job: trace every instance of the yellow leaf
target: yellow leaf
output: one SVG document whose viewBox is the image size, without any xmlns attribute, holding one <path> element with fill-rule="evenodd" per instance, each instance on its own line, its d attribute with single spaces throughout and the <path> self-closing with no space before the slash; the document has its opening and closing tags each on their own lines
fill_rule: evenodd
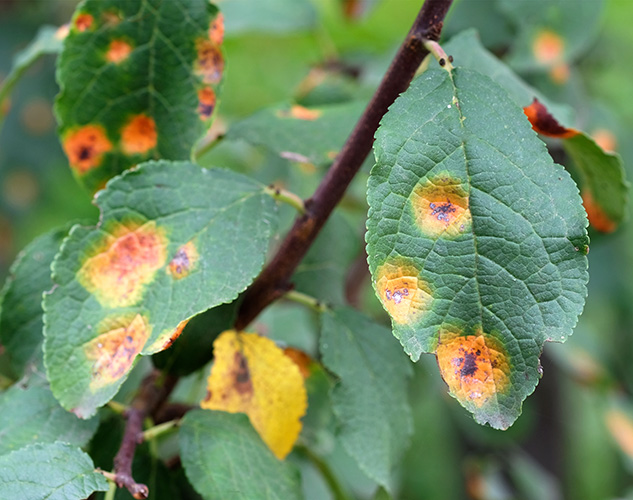
<svg viewBox="0 0 633 500">
<path fill-rule="evenodd" d="M 303 377 L 297 365 L 271 340 L 252 333 L 246 333 L 230 330 L 222 333 L 214 342 L 214 364 L 208 380 L 208 395 L 201 403 L 202 408 L 236 413 L 241 412 L 248 415 L 253 426 L 271 450 L 279 459 L 283 459 L 291 450 L 301 430 L 302 425 L 300 419 L 305 413 L 307 405 L 307 397 Z"/>
</svg>

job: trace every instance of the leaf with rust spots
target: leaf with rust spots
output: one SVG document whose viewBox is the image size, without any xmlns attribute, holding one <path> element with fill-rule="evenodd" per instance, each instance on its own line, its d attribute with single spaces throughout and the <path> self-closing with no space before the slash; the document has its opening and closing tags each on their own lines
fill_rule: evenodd
<svg viewBox="0 0 633 500">
<path fill-rule="evenodd" d="M 399 97 L 383 118 L 374 143 L 376 162 L 368 183 L 369 214 L 366 238 L 370 269 L 377 294 L 392 319 L 393 332 L 414 361 L 423 353 L 437 353 L 440 369 L 453 395 L 483 423 L 505 429 L 519 417 L 523 400 L 532 393 L 539 379 L 539 357 L 545 340 L 563 341 L 570 334 L 584 305 L 588 275 L 586 253 L 588 249 L 587 222 L 576 185 L 562 166 L 555 165 L 521 110 L 498 85 L 485 76 L 464 68 L 427 70 Z M 441 337 L 445 331 L 466 342 L 464 346 Z M 489 354 L 493 339 L 504 359 Z M 470 349 L 468 342 L 478 344 L 484 338 L 487 348 Z M 459 52 L 454 51 L 455 62 L 459 62 Z"/>
<path fill-rule="evenodd" d="M 307 398 L 304 380 L 298 365 L 289 357 L 271 340 L 253 333 L 244 333 L 230 330 L 221 334 L 214 342 L 214 363 L 208 381 L 208 397 L 201 402 L 201 408 L 226 411 L 232 413 L 247 413 L 253 426 L 272 451 L 279 459 L 283 459 L 291 450 L 301 431 L 301 418 L 306 412 Z"/>
<path fill-rule="evenodd" d="M 85 417 L 90 416 L 113 396 L 127 376 L 138 355 L 149 355 L 168 348 L 186 328 L 186 321 L 213 307 L 233 301 L 252 281 L 261 270 L 277 220 L 276 204 L 264 186 L 242 175 L 220 169 L 206 170 L 190 163 L 161 161 L 146 163 L 114 180 L 95 199 L 102 213 L 98 227 L 74 226 L 53 263 L 53 288 L 44 298 L 45 320 L 45 364 L 53 392 L 65 408 Z"/>
<path fill-rule="evenodd" d="M 55 110 L 59 121 L 63 147 L 74 175 L 78 181 L 92 191 L 100 190 L 110 178 L 144 161 L 153 159 L 188 160 L 195 145 L 208 131 L 223 72 L 224 56 L 221 49 L 223 26 L 218 9 L 207 0 L 170 1 L 154 0 L 84 0 L 75 14 L 58 63 L 58 78 L 61 90 L 56 102 Z M 204 88 L 206 92 L 199 104 L 198 97 Z"/>
<path fill-rule="evenodd" d="M 562 126 L 549 112 L 543 104 L 535 97 L 529 106 L 524 107 L 524 111 L 534 130 L 540 134 L 555 138 L 564 139 L 574 137 L 580 133 L 578 130 Z"/>
</svg>

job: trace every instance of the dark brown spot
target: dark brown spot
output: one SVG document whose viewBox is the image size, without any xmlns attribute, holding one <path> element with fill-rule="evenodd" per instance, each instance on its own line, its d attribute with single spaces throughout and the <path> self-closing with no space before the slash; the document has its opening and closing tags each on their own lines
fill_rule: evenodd
<svg viewBox="0 0 633 500">
<path fill-rule="evenodd" d="M 234 386 L 238 393 L 243 394 L 252 394 L 253 390 L 253 387 L 247 360 L 243 354 L 236 351 L 234 359 Z"/>
<path fill-rule="evenodd" d="M 462 363 L 462 367 L 459 374 L 463 377 L 468 376 L 473 376 L 476 372 L 478 368 L 477 365 L 477 355 L 472 351 L 470 351 L 465 353 Z"/>
</svg>

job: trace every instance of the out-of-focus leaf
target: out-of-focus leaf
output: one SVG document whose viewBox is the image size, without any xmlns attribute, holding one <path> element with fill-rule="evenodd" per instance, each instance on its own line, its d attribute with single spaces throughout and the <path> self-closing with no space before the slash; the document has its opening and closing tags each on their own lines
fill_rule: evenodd
<svg viewBox="0 0 633 500">
<path fill-rule="evenodd" d="M 34 444 L 0 457 L 0 498 L 7 499 L 34 500 L 62 500 L 86 498 L 96 491 L 108 491 L 108 484 L 104 476 L 94 471 L 94 466 L 89 456 L 76 447 L 65 443 L 51 443 L 49 444 Z"/>
<path fill-rule="evenodd" d="M 452 395 L 481 423 L 505 430 L 520 416 L 522 401 L 534 390 L 539 378 L 539 356 L 545 340 L 563 341 L 572 332 L 586 297 L 588 239 L 586 229 L 587 222 L 576 186 L 564 168 L 554 165 L 544 145 L 530 129 L 528 121 L 502 88 L 480 73 L 459 69 L 426 71 L 399 97 L 383 118 L 375 142 L 376 163 L 368 183 L 369 212 L 367 246 L 370 267 L 377 295 L 391 316 L 394 333 L 414 361 L 424 352 L 433 352 Z"/>
<path fill-rule="evenodd" d="M 276 34 L 303 31 L 314 27 L 317 19 L 312 3 L 308 0 L 219 0 L 218 3 L 224 13 L 227 35 L 231 36 L 248 32 L 256 32 Z"/>
<path fill-rule="evenodd" d="M 96 201 L 102 211 L 100 224 L 93 228 L 74 226 L 53 264 L 54 290 L 45 296 L 45 364 L 53 392 L 64 407 L 86 418 L 114 395 L 132 367 L 137 354 L 152 354 L 168 348 L 182 331 L 188 319 L 212 307 L 234 300 L 251 282 L 261 269 L 276 222 L 276 204 L 260 184 L 242 175 L 218 169 L 206 170 L 189 163 L 160 161 L 148 163 L 110 182 L 107 189 L 98 195 Z"/>
<path fill-rule="evenodd" d="M 196 490 L 205 498 L 230 498 L 238 500 L 257 500 L 264 498 L 271 500 L 299 500 L 301 496 L 301 488 L 298 472 L 291 463 L 279 461 L 268 448 L 251 425 L 246 415 L 204 410 L 193 410 L 185 416 L 180 432 L 181 457 L 187 476 Z"/>
<path fill-rule="evenodd" d="M 408 443 L 408 439 L 412 431 L 411 413 L 407 397 L 407 379 L 411 373 L 409 362 L 387 330 L 354 310 L 341 308 L 323 313 L 320 346 L 324 366 L 341 379 L 332 392 L 332 404 L 340 429 L 340 438 L 345 448 L 368 476 L 384 486 L 390 485 L 391 471 L 397 464 Z"/>
<path fill-rule="evenodd" d="M 506 17 L 499 8 L 497 0 L 457 0 L 449 11 L 442 32 L 442 37 L 451 37 L 464 30 L 475 28 L 479 33 L 483 43 L 487 48 L 504 49 L 512 40 L 514 34 L 510 23 Z"/>
<path fill-rule="evenodd" d="M 29 244 L 18 257 L 10 269 L 10 275 L 1 293 L 2 307 L 0 311 L 0 340 L 5 348 L 13 371 L 18 377 L 23 375 L 27 365 L 40 363 L 42 358 L 43 329 L 41 300 L 44 292 L 51 289 L 53 285 L 51 277 L 51 263 L 68 231 L 68 227 L 54 230 L 39 237 Z"/>
<path fill-rule="evenodd" d="M 240 412 L 248 415 L 253 426 L 274 454 L 280 459 L 284 459 L 291 450 L 301 431 L 301 418 L 306 412 L 307 398 L 304 380 L 299 367 L 288 355 L 271 340 L 253 333 L 247 333 L 228 330 L 220 335 L 214 342 L 214 363 L 208 381 L 208 395 L 201 403 L 202 409 L 219 410 L 235 413 Z"/>
<path fill-rule="evenodd" d="M 512 478 L 516 488 L 518 498 L 526 500 L 560 500 L 563 498 L 561 488 L 555 477 L 534 460 L 527 455 L 516 453 L 511 456 L 509 460 L 509 472 Z"/>
<path fill-rule="evenodd" d="M 61 142 L 74 175 L 92 191 L 102 188 L 107 180 L 132 166 L 149 159 L 185 160 L 190 158 L 193 146 L 205 133 L 209 125 L 224 67 L 224 57 L 221 50 L 223 27 L 217 8 L 207 0 L 85 0 L 77 7 L 58 65 L 58 78 L 61 89 L 55 108 L 60 125 Z"/>
</svg>

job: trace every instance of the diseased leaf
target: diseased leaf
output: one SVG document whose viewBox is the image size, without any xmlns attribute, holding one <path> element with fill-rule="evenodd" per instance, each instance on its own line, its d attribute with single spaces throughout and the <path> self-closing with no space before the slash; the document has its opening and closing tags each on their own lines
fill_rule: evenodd
<svg viewBox="0 0 633 500">
<path fill-rule="evenodd" d="M 160 161 L 147 163 L 113 181 L 95 199 L 103 214 L 96 228 L 74 226 L 53 264 L 54 290 L 45 296 L 45 364 L 53 392 L 64 407 L 83 417 L 88 417 L 115 394 L 139 354 L 152 354 L 168 348 L 182 331 L 188 319 L 219 304 L 233 301 L 251 282 L 261 269 L 276 222 L 276 204 L 260 184 L 242 175 L 218 169 L 206 170 L 189 163 Z"/>
<path fill-rule="evenodd" d="M 43 329 L 41 299 L 44 292 L 51 289 L 53 285 L 50 267 L 54 257 L 68 231 L 68 227 L 56 229 L 37 238 L 27 246 L 12 265 L 9 276 L 1 293 L 3 307 L 0 311 L 0 340 L 10 361 L 12 370 L 20 378 L 29 364 L 39 364 L 42 359 L 41 345 L 43 340 Z"/>
<path fill-rule="evenodd" d="M 312 4 L 309 0 L 258 0 L 254 2 L 250 0 L 220 0 L 219 3 L 226 18 L 226 28 L 229 36 L 248 32 L 257 32 L 277 34 L 303 31 L 313 27 L 317 20 L 316 13 Z"/>
<path fill-rule="evenodd" d="M 181 457 L 187 476 L 196 490 L 206 499 L 229 498 L 236 500 L 258 500 L 264 498 L 271 500 L 297 500 L 302 499 L 299 473 L 291 463 L 279 461 L 267 447 L 253 428 L 246 415 L 204 410 L 196 410 L 186 413 L 180 431 Z"/>
<path fill-rule="evenodd" d="M 485 76 L 460 68 L 451 71 L 429 70 L 416 80 L 384 116 L 375 141 L 376 163 L 369 180 L 368 197 L 370 206 L 367 238 L 370 270 L 378 297 L 391 316 L 394 334 L 414 361 L 424 352 L 435 352 L 442 375 L 452 394 L 481 422 L 504 430 L 520 416 L 522 402 L 534 389 L 540 376 L 539 357 L 545 340 L 563 341 L 571 332 L 584 305 L 586 295 L 588 238 L 586 231 L 587 222 L 577 189 L 566 170 L 554 164 L 522 113 L 503 90 Z"/>
<path fill-rule="evenodd" d="M 108 491 L 108 484 L 104 476 L 94 471 L 94 466 L 89 456 L 76 447 L 68 444 L 58 442 L 47 444 L 36 444 L 25 447 L 0 457 L 0 498 L 7 499 L 34 500 L 57 500 L 80 499 L 86 498 L 96 491 Z"/>
<path fill-rule="evenodd" d="M 209 127 L 224 66 L 224 57 L 221 50 L 223 31 L 222 19 L 216 7 L 207 0 L 84 0 L 77 8 L 58 64 L 58 78 L 61 89 L 55 108 L 60 125 L 59 134 L 72 171 L 79 180 L 92 191 L 102 188 L 107 180 L 132 166 L 149 159 L 185 160 L 190 158 L 193 147 Z"/>
<path fill-rule="evenodd" d="M 201 407 L 206 409 L 246 413 L 249 417 L 253 426 L 271 450 L 279 459 L 283 459 L 291 450 L 301 431 L 301 418 L 306 412 L 307 398 L 303 376 L 298 365 L 271 340 L 254 333 L 246 333 L 229 330 L 220 335 L 214 342 L 214 363 L 208 381 L 208 395 L 201 403 Z"/>
<path fill-rule="evenodd" d="M 98 423 L 98 419 L 82 420 L 62 408 L 52 394 L 49 388 L 36 385 L 32 385 L 24 389 L 17 384 L 0 394 L 0 456 L 29 444 L 62 441 L 78 446 L 82 446 L 86 444 L 96 430 Z"/>
<path fill-rule="evenodd" d="M 341 308 L 323 313 L 320 346 L 324 366 L 339 377 L 340 381 L 332 390 L 332 406 L 340 428 L 340 437 L 345 448 L 369 477 L 386 487 L 390 484 L 391 473 L 407 446 L 412 430 L 411 414 L 407 396 L 407 379 L 412 372 L 408 361 L 386 328 L 378 325 L 354 310 Z"/>
</svg>

